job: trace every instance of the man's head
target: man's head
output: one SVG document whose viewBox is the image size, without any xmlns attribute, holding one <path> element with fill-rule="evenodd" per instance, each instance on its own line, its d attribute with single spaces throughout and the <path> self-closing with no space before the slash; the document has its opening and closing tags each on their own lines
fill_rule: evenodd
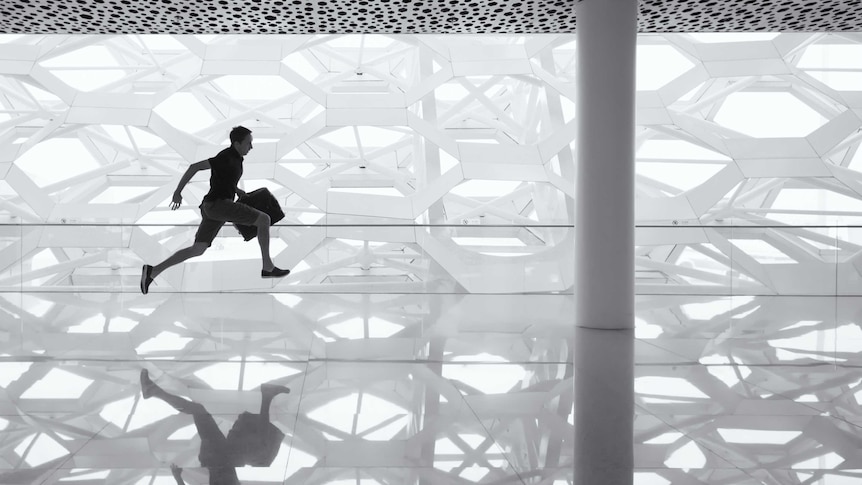
<svg viewBox="0 0 862 485">
<path fill-rule="evenodd" d="M 241 156 L 245 156 L 253 148 L 251 130 L 242 126 L 236 126 L 230 132 L 229 137 L 231 144 Z"/>
</svg>

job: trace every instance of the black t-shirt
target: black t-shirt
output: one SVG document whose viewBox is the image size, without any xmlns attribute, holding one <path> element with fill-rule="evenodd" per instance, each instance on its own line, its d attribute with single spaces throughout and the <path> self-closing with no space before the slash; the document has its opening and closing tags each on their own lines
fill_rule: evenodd
<svg viewBox="0 0 862 485">
<path fill-rule="evenodd" d="M 204 196 L 203 201 L 210 201 L 220 199 L 234 200 L 236 186 L 243 173 L 243 169 L 242 165 L 243 157 L 231 146 L 221 151 L 214 157 L 209 160 L 211 171 L 209 192 Z"/>
</svg>

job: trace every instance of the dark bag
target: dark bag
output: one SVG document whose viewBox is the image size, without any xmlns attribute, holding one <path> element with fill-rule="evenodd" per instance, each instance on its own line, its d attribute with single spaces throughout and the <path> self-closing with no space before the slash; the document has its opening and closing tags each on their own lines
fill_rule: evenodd
<svg viewBox="0 0 862 485">
<path fill-rule="evenodd" d="M 285 215 L 280 206 L 277 200 L 268 189 L 264 187 L 247 193 L 236 201 L 249 206 L 268 214 L 271 220 L 271 225 L 275 224 L 284 218 Z M 257 230 L 256 226 L 239 224 L 233 223 L 246 242 L 257 236 Z"/>
<path fill-rule="evenodd" d="M 234 452 L 243 458 L 242 460 L 245 464 L 258 467 L 267 467 L 272 464 L 285 437 L 284 433 L 269 421 L 264 419 L 258 414 L 243 412 L 237 419 L 227 436 L 227 440 Z"/>
</svg>

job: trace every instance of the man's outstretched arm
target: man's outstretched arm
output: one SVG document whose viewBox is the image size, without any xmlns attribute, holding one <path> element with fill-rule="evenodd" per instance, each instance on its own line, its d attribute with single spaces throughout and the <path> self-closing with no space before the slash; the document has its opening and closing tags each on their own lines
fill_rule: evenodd
<svg viewBox="0 0 862 485">
<path fill-rule="evenodd" d="M 182 468 L 178 467 L 177 465 L 172 463 L 170 469 L 171 467 L 171 472 L 177 484 L 178 485 L 187 485 L 182 478 Z"/>
<path fill-rule="evenodd" d="M 182 201 L 181 192 L 194 175 L 196 173 L 201 170 L 211 169 L 209 159 L 191 164 L 181 178 L 173 195 L 171 206 L 171 210 L 176 210 L 181 205 Z"/>
</svg>

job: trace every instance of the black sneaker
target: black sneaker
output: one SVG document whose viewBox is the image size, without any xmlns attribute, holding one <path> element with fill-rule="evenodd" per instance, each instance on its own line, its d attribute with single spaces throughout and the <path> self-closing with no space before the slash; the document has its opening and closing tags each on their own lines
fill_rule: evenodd
<svg viewBox="0 0 862 485">
<path fill-rule="evenodd" d="M 153 268 L 153 266 L 148 265 L 144 264 L 142 268 L 142 272 L 140 284 L 140 289 L 143 294 L 148 294 L 148 289 L 153 280 L 151 276 Z"/>
<path fill-rule="evenodd" d="M 269 271 L 265 270 L 261 270 L 261 278 L 277 278 L 286 276 L 290 273 L 290 269 L 282 269 L 275 267 Z"/>
<path fill-rule="evenodd" d="M 142 397 L 145 399 L 149 399 L 152 395 L 152 391 L 155 385 L 151 380 L 146 369 L 142 369 L 140 376 L 141 387 Z"/>
</svg>

